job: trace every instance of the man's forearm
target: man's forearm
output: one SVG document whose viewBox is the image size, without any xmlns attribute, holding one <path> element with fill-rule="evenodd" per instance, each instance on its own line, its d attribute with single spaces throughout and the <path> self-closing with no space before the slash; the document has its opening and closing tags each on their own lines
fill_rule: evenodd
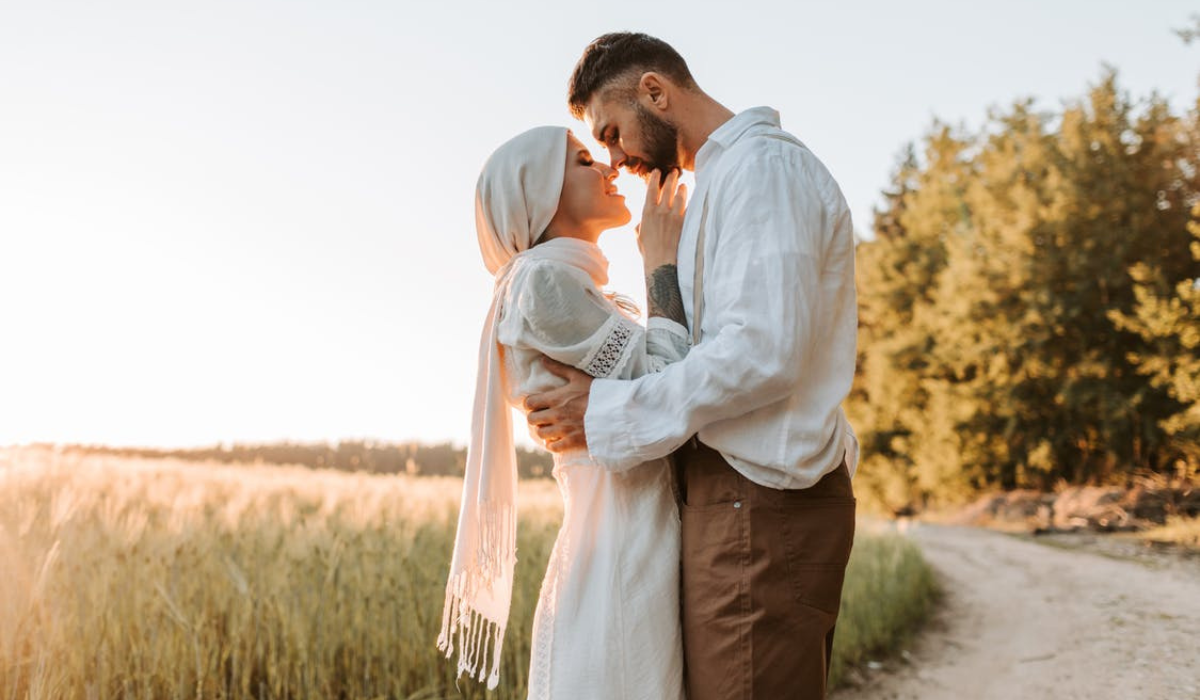
<svg viewBox="0 0 1200 700">
<path fill-rule="evenodd" d="M 685 313 L 679 286 L 677 268 L 675 264 L 665 264 L 654 268 L 646 277 L 648 308 L 648 315 L 662 317 L 676 322 L 685 327 L 687 326 Z"/>
</svg>

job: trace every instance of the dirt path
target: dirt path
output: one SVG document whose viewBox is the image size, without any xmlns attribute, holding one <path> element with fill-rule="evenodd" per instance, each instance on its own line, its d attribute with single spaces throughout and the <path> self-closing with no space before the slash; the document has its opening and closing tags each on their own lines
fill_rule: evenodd
<svg viewBox="0 0 1200 700">
<path fill-rule="evenodd" d="M 1186 560 L 1130 561 L 1083 550 L 1072 550 L 984 530 L 920 524 L 908 531 L 940 576 L 947 594 L 942 608 L 904 657 L 869 675 L 862 686 L 835 692 L 833 700 L 1068 700 L 1073 699 L 1200 700 L 1200 565 Z"/>
</svg>

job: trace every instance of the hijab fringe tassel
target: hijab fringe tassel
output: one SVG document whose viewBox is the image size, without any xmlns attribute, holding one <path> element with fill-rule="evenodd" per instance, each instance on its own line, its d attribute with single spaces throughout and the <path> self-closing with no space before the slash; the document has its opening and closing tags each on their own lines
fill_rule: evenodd
<svg viewBox="0 0 1200 700">
<path fill-rule="evenodd" d="M 491 589 L 492 582 L 506 573 L 511 576 L 516 560 L 516 526 L 515 509 L 509 505 L 497 506 L 481 504 L 481 535 L 476 560 L 478 567 L 462 571 L 448 583 L 441 630 L 436 647 L 451 659 L 457 644 L 458 658 L 457 671 L 483 682 L 486 678 L 488 690 L 498 686 L 502 643 L 507 621 L 490 620 L 468 606 L 466 601 L 473 598 L 478 591 Z"/>
</svg>

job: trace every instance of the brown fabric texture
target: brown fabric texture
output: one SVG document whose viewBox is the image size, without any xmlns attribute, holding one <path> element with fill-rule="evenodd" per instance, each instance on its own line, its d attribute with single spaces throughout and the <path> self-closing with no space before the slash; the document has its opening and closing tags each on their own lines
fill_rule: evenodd
<svg viewBox="0 0 1200 700">
<path fill-rule="evenodd" d="M 825 697 L 832 644 L 846 566 L 853 542 L 856 504 L 846 462 L 808 489 L 779 490 L 757 485 L 741 475 L 714 450 L 693 439 L 675 454 L 682 523 L 682 612 L 688 700 L 819 700 Z"/>
</svg>

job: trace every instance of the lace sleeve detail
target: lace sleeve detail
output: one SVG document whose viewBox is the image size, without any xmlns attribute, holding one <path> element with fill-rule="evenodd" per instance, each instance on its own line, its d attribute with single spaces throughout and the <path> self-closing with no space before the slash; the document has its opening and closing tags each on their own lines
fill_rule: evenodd
<svg viewBox="0 0 1200 700">
<path fill-rule="evenodd" d="M 613 316 L 606 325 L 608 326 L 604 341 L 600 344 L 584 367 L 584 371 L 593 377 L 604 378 L 618 374 L 630 357 L 636 330 L 631 324 L 624 322 L 621 316 Z"/>
<path fill-rule="evenodd" d="M 639 358 L 647 359 L 645 328 L 622 314 L 581 271 L 560 265 L 539 262 L 528 267 L 520 277 L 514 279 L 513 301 L 501 320 L 498 336 L 501 343 L 513 347 L 532 350 L 598 378 L 618 378 L 636 368 L 643 372 Z"/>
</svg>

